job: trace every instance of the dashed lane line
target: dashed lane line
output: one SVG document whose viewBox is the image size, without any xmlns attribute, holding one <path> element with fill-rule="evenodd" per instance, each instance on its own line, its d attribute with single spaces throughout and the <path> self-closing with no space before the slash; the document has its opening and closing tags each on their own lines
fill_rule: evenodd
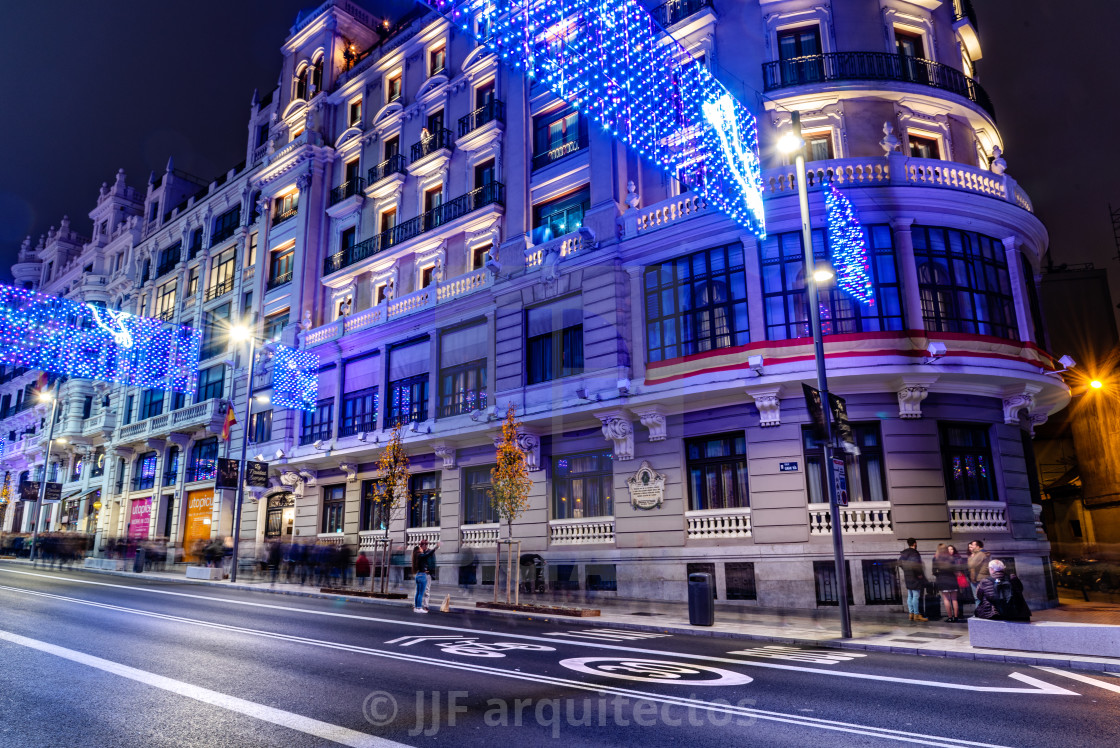
<svg viewBox="0 0 1120 748">
<path fill-rule="evenodd" d="M 1042 666 L 1032 666 L 1038 669 L 1053 674 L 1061 676 L 1075 680 L 1117 693 L 1120 693 L 1120 685 L 1118 685 L 1080 674 L 1064 671 L 1057 668 Z"/>
</svg>

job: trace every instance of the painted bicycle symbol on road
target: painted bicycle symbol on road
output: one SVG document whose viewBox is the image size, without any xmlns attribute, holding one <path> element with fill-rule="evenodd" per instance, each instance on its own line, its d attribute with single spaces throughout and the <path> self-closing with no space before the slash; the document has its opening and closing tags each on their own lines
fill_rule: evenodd
<svg viewBox="0 0 1120 748">
<path fill-rule="evenodd" d="M 506 657 L 505 652 L 510 651 L 525 651 L 552 652 L 556 649 L 548 646 L 516 642 L 482 642 L 476 637 L 448 636 L 416 636 L 412 637 L 403 637 L 386 642 L 388 644 L 396 644 L 402 647 L 406 647 L 425 642 L 431 643 L 440 649 L 443 653 L 475 657 L 498 658 Z"/>
<path fill-rule="evenodd" d="M 589 657 L 565 659 L 560 662 L 563 667 L 582 673 L 604 675 L 615 678 L 642 682 L 671 683 L 706 686 L 727 686 L 751 683 L 753 678 L 742 674 L 710 666 L 651 659 Z"/>
</svg>

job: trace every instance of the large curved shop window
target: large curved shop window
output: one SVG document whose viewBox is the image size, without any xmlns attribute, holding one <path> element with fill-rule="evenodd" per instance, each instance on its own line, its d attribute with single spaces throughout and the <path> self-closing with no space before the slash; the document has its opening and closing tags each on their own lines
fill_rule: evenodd
<svg viewBox="0 0 1120 748">
<path fill-rule="evenodd" d="M 914 226 L 912 232 L 925 330 L 932 332 L 947 332 L 986 335 L 1017 340 L 1018 334 L 1006 254 L 1001 242 L 980 234 L 942 227 Z"/>
<path fill-rule="evenodd" d="M 869 267 L 875 289 L 875 303 L 871 305 L 862 304 L 834 285 L 822 290 L 820 299 L 823 335 L 901 330 L 903 326 L 900 288 L 891 231 L 888 225 L 865 226 L 869 258 Z M 760 243 L 764 304 L 768 340 L 778 340 L 812 336 L 809 318 L 805 284 L 803 248 L 800 231 L 769 235 Z M 830 256 L 825 231 L 817 230 L 813 232 L 814 257 L 824 261 Z"/>
</svg>

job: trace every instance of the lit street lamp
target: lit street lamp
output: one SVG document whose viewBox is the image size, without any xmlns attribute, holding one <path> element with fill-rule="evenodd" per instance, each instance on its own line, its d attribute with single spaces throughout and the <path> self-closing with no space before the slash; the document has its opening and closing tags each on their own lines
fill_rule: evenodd
<svg viewBox="0 0 1120 748">
<path fill-rule="evenodd" d="M 48 471 L 50 463 L 51 451 L 54 440 L 54 434 L 59 398 L 59 392 L 61 381 L 61 377 L 56 381 L 53 393 L 45 389 L 40 391 L 38 398 L 41 403 L 52 403 L 49 420 L 47 445 L 43 468 L 43 476 L 39 486 L 38 511 L 37 520 L 32 529 L 31 550 L 31 559 L 36 560 L 39 555 L 37 540 L 41 526 L 44 520 L 45 496 L 49 475 Z"/>
<path fill-rule="evenodd" d="M 805 144 L 802 137 L 799 112 L 792 111 L 792 129 L 779 140 L 779 149 L 794 156 L 804 255 L 807 302 L 813 336 L 817 374 L 817 388 L 820 393 L 826 439 L 823 449 L 826 492 L 829 503 L 842 638 L 852 638 L 848 598 L 848 581 L 843 549 L 839 507 L 837 501 L 832 457 L 835 447 L 831 423 L 831 406 L 827 381 L 826 366 L 817 285 L 832 279 L 834 273 L 832 268 L 817 265 L 813 251 L 807 191 L 804 151 Z"/>
<path fill-rule="evenodd" d="M 232 561 L 230 571 L 230 582 L 235 583 L 237 578 L 240 528 L 242 507 L 246 474 L 246 461 L 249 424 L 253 399 L 251 395 L 255 370 L 256 340 L 251 328 L 242 323 L 229 329 L 229 338 L 234 342 L 248 341 L 249 369 L 246 390 L 245 418 L 242 425 L 241 451 L 238 468 L 238 483 L 234 509 Z"/>
</svg>

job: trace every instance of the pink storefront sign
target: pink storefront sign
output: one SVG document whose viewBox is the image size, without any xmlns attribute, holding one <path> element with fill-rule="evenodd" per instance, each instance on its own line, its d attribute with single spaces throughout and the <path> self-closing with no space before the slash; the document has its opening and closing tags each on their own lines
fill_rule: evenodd
<svg viewBox="0 0 1120 748">
<path fill-rule="evenodd" d="M 152 505 L 152 498 L 145 498 L 132 501 L 128 534 L 128 538 L 139 540 L 147 539 L 149 535 L 149 531 Z"/>
</svg>

